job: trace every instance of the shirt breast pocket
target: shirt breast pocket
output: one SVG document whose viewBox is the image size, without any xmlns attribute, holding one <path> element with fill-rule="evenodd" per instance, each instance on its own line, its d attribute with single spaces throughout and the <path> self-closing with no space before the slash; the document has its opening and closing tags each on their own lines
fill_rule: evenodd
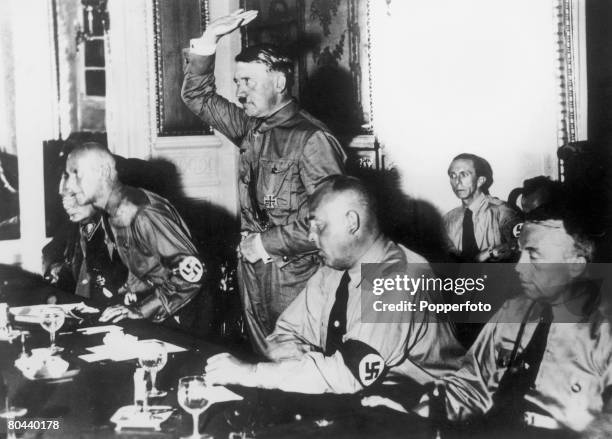
<svg viewBox="0 0 612 439">
<path fill-rule="evenodd" d="M 292 206 L 292 198 L 297 175 L 294 162 L 289 160 L 278 160 L 260 159 L 260 170 L 258 182 L 258 195 L 263 198 L 258 200 L 266 210 L 290 210 Z"/>
</svg>

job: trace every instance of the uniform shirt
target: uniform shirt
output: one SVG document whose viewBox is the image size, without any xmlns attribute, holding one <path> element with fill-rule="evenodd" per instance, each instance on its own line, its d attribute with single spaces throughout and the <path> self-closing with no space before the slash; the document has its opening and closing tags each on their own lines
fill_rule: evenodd
<svg viewBox="0 0 612 439">
<path fill-rule="evenodd" d="M 547 340 L 547 346 L 535 382 L 535 388 L 528 392 L 525 399 L 542 412 L 548 414 L 564 427 L 578 431 L 582 430 L 602 411 L 604 390 L 610 392 L 612 384 L 612 334 L 609 320 L 603 319 L 596 324 L 598 329 L 594 334 L 592 316 L 587 321 L 576 323 L 552 323 Z M 529 311 L 532 301 L 524 295 L 507 301 L 482 331 L 474 344 L 467 354 L 459 371 L 445 378 L 447 416 L 452 420 L 464 419 L 489 412 L 493 403 L 493 397 L 505 372 L 521 324 L 508 322 L 520 322 Z M 519 346 L 519 353 L 527 346 L 536 328 L 538 314 L 534 306 L 531 313 Z M 553 307 L 554 320 L 569 321 L 558 315 L 562 311 L 557 307 Z"/>
<path fill-rule="evenodd" d="M 81 258 L 85 260 L 80 265 L 79 274 L 74 294 L 89 298 L 99 303 L 109 302 L 117 293 L 120 287 L 125 283 L 128 273 L 127 269 L 121 260 L 115 247 L 107 247 L 105 234 L 100 215 L 96 214 L 93 222 L 78 225 L 80 237 Z"/>
<path fill-rule="evenodd" d="M 392 264 L 393 271 L 415 276 L 421 275 L 411 264 L 418 264 L 419 269 L 427 264 L 425 259 L 401 246 L 395 244 L 385 238 L 380 238 L 349 271 L 350 277 L 346 332 L 343 338 L 343 343 L 354 340 L 364 343 L 379 353 L 389 370 L 387 377 L 395 375 L 407 375 L 421 384 L 432 381 L 435 377 L 456 369 L 464 352 L 456 341 L 448 324 L 439 322 L 431 314 L 409 313 L 393 313 L 395 321 L 387 323 L 365 323 L 361 321 L 361 263 L 379 263 Z M 272 363 L 259 363 L 253 376 L 254 386 L 306 393 L 351 393 L 361 390 L 362 384 L 348 368 L 340 349 L 330 356 L 324 355 L 329 317 L 335 298 L 335 293 L 344 272 L 322 266 L 308 282 L 306 287 L 278 319 L 275 330 L 268 338 L 271 350 L 280 348 L 289 353 L 288 345 L 293 345 L 295 355 L 277 359 Z"/>
<path fill-rule="evenodd" d="M 134 306 L 145 316 L 155 322 L 161 322 L 186 305 L 200 290 L 202 286 L 201 280 L 197 282 L 191 282 L 172 272 L 186 256 L 198 257 L 197 251 L 191 240 L 188 228 L 174 208 L 167 200 L 146 190 L 125 186 L 112 192 L 106 209 L 111 234 L 107 229 L 107 236 L 115 241 L 120 257 L 129 270 L 128 278 L 125 285 L 125 289 L 132 292 L 153 292 Z"/>
<path fill-rule="evenodd" d="M 472 213 L 476 243 L 481 252 L 501 244 L 510 243 L 514 240 L 513 231 L 514 226 L 519 222 L 519 218 L 515 211 L 504 202 L 497 198 L 489 195 L 481 194 L 472 201 L 469 207 Z M 462 250 L 463 222 L 465 209 L 462 205 L 445 214 L 443 220 L 450 243 L 452 253 L 461 254 Z"/>
<path fill-rule="evenodd" d="M 266 252 L 273 257 L 278 265 L 286 264 L 288 258 L 300 253 L 317 250 L 308 238 L 308 224 L 306 220 L 308 213 L 307 196 L 313 192 L 318 182 L 327 176 L 344 173 L 345 155 L 338 142 L 322 123 L 300 108 L 296 101 L 291 101 L 265 119 L 247 116 L 244 110 L 216 93 L 214 73 L 214 46 L 210 51 L 211 56 L 203 56 L 191 53 L 185 73 L 182 97 L 187 106 L 201 119 L 223 134 L 240 147 L 239 176 L 238 186 L 241 215 L 241 231 L 262 233 L 261 238 Z M 267 225 L 262 223 L 259 212 L 263 212 L 269 221 Z"/>
</svg>

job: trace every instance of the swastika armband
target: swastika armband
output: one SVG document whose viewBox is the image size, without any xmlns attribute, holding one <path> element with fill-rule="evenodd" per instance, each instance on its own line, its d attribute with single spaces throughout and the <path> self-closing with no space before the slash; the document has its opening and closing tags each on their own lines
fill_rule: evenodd
<svg viewBox="0 0 612 439">
<path fill-rule="evenodd" d="M 512 234 L 514 238 L 519 238 L 523 225 L 522 221 L 521 223 L 517 223 L 513 228 L 512 230 Z"/>
<path fill-rule="evenodd" d="M 186 256 L 180 260 L 178 266 L 172 270 L 173 274 L 178 274 L 183 279 L 188 282 L 192 283 L 196 283 L 200 281 L 204 273 L 204 268 L 202 264 L 196 257 L 192 256 Z"/>
<path fill-rule="evenodd" d="M 384 360 L 377 351 L 367 344 L 357 340 L 347 340 L 341 346 L 339 350 L 347 367 L 359 382 L 365 387 L 370 386 L 380 380 L 386 371 L 386 366 Z"/>
</svg>

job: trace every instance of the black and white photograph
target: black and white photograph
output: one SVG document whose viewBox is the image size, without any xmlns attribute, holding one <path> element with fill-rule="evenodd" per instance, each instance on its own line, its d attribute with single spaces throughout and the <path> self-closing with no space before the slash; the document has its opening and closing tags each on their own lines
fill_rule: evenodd
<svg viewBox="0 0 612 439">
<path fill-rule="evenodd" d="M 515 438 L 612 439 L 612 0 L 0 0 L 0 439 L 160 438 L 208 439 L 325 438 Z"/>
</svg>

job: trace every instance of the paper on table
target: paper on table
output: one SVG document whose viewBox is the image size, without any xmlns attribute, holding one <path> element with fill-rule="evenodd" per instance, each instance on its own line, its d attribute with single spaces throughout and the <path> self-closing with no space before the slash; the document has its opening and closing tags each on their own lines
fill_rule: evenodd
<svg viewBox="0 0 612 439">
<path fill-rule="evenodd" d="M 242 400 L 243 397 L 231 391 L 223 386 L 207 386 L 204 392 L 208 400 L 210 405 L 221 402 L 233 401 Z"/>
<path fill-rule="evenodd" d="M 108 358 L 106 354 L 102 353 L 93 353 L 89 354 L 84 354 L 79 356 L 79 358 L 89 363 L 94 362 L 107 360 Z"/>
<path fill-rule="evenodd" d="M 149 429 L 157 431 L 161 431 L 161 424 L 169 418 L 175 410 L 170 406 L 150 406 L 147 412 L 138 412 L 134 406 L 125 406 L 120 408 L 119 408 L 111 418 L 110 421 L 116 424 L 116 430 L 119 431 L 126 428 Z"/>
<path fill-rule="evenodd" d="M 161 341 L 159 340 L 142 340 L 123 344 L 100 345 L 86 348 L 96 356 L 89 354 L 85 354 L 78 357 L 89 362 L 109 359 L 113 361 L 123 361 L 133 359 L 138 357 L 138 344 L 145 341 Z M 167 352 L 172 353 L 186 351 L 185 348 L 166 342 L 162 342 Z"/>
<path fill-rule="evenodd" d="M 74 311 L 78 311 L 82 313 L 89 314 L 99 313 L 98 309 L 84 304 L 82 301 L 78 303 L 62 304 L 51 305 L 47 304 L 32 305 L 30 306 L 10 307 L 9 312 L 14 315 L 16 321 L 27 323 L 38 323 L 42 320 L 43 314 L 49 307 L 56 307 L 60 308 L 70 317 L 70 313 Z"/>
<path fill-rule="evenodd" d="M 85 335 L 89 335 L 107 332 L 116 331 L 121 331 L 124 329 L 117 325 L 104 325 L 100 326 L 97 326 L 80 328 L 75 331 L 81 332 Z"/>
</svg>

